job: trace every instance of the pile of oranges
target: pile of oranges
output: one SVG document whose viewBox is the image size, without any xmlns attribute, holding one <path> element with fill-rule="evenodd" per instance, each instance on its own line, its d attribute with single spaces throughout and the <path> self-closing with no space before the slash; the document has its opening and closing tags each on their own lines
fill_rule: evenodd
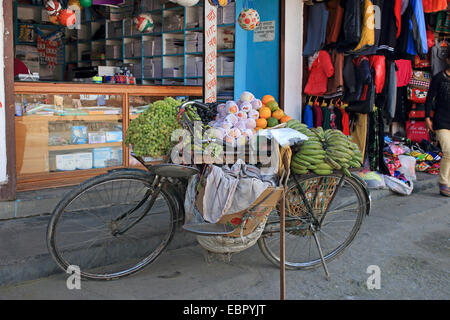
<svg viewBox="0 0 450 320">
<path fill-rule="evenodd" d="M 262 106 L 259 110 L 259 119 L 256 120 L 256 126 L 255 131 L 257 131 L 269 127 L 273 127 L 281 123 L 287 122 L 292 119 L 290 116 L 286 115 L 282 109 L 280 109 L 278 104 L 273 96 L 269 95 L 265 95 L 261 100 Z"/>
</svg>

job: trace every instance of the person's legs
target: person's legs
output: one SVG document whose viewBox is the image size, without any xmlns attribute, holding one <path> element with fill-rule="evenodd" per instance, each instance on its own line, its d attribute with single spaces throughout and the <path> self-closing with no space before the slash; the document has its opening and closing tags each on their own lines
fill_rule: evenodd
<svg viewBox="0 0 450 320">
<path fill-rule="evenodd" d="M 436 135 L 439 142 L 442 148 L 443 156 L 440 163 L 440 167 L 439 182 L 443 187 L 442 189 L 450 196 L 450 190 L 449 192 L 450 184 L 450 130 L 446 129 L 442 129 L 440 130 L 436 130 Z"/>
</svg>

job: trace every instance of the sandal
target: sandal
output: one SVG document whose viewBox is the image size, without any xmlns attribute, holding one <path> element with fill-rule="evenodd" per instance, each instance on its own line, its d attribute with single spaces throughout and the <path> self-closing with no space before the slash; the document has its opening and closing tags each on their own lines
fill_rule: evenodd
<svg viewBox="0 0 450 320">
<path fill-rule="evenodd" d="M 444 196 L 450 197 L 450 189 L 447 185 L 439 184 L 440 194 Z"/>
</svg>

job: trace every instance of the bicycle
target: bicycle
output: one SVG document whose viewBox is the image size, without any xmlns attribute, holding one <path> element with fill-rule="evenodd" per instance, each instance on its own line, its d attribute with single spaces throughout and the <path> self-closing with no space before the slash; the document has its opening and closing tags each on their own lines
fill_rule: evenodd
<svg viewBox="0 0 450 320">
<path fill-rule="evenodd" d="M 82 278 L 97 280 L 113 280 L 136 273 L 156 260 L 167 247 L 177 229 L 181 227 L 186 231 L 203 236 L 217 236 L 226 237 L 238 229 L 227 225 L 210 223 L 192 227 L 184 225 L 185 220 L 184 199 L 189 176 L 201 174 L 204 164 L 187 166 L 167 163 L 155 165 L 148 164 L 140 157 L 135 157 L 148 169 L 118 169 L 90 179 L 76 187 L 64 196 L 54 209 L 47 231 L 47 247 L 56 264 L 65 271 L 71 265 L 79 266 Z M 318 267 L 321 263 L 328 274 L 325 263 L 337 257 L 352 243 L 370 209 L 370 194 L 364 182 L 354 173 L 350 178 L 338 172 L 327 176 L 311 174 L 299 176 L 293 174 L 286 184 L 286 256 L 285 265 L 287 269 L 303 270 Z M 268 215 L 262 232 L 257 241 L 264 257 L 279 267 L 278 243 L 280 230 L 280 202 Z M 189 101 L 180 106 L 180 113 L 193 105 L 200 108 L 208 108 L 203 103 Z M 315 252 L 311 251 L 313 240 L 317 248 Z M 192 130 L 191 124 L 187 121 L 186 126 Z"/>
</svg>

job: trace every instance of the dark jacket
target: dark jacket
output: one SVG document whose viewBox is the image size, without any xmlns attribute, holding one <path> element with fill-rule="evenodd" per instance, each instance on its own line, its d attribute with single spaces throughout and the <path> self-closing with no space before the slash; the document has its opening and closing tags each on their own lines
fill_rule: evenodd
<svg viewBox="0 0 450 320">
<path fill-rule="evenodd" d="M 337 48 L 339 52 L 346 52 L 351 50 L 355 48 L 359 43 L 361 39 L 362 21 L 362 11 L 364 0 L 344 0 L 346 1 L 341 1 L 340 5 L 344 8 L 344 16 L 342 24 L 342 28 L 340 34 Z"/>
<path fill-rule="evenodd" d="M 450 76 L 448 76 L 444 70 L 432 78 L 425 105 L 425 116 L 430 117 L 431 113 L 431 109 L 435 111 L 433 119 L 433 129 L 436 130 L 442 129 L 446 129 L 450 130 Z"/>
</svg>

